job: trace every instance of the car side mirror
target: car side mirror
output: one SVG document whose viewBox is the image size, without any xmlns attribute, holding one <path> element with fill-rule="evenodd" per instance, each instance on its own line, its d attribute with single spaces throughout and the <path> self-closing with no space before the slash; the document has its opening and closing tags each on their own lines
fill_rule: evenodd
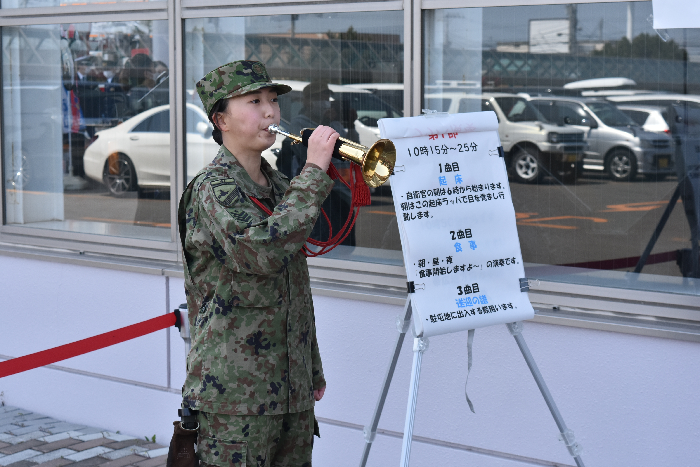
<svg viewBox="0 0 700 467">
<path fill-rule="evenodd" d="M 598 126 L 597 122 L 593 119 L 589 119 L 587 123 L 588 123 L 588 125 L 591 129 L 595 129 L 599 127 Z"/>
<path fill-rule="evenodd" d="M 209 124 L 208 126 L 206 122 L 200 121 L 196 126 L 196 131 L 202 135 L 202 136 L 206 135 L 209 130 Z"/>
</svg>

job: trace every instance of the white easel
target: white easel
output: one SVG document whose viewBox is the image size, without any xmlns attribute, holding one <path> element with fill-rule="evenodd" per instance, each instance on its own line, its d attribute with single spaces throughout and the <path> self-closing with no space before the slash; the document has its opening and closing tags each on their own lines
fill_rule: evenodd
<svg viewBox="0 0 700 467">
<path fill-rule="evenodd" d="M 563 441 L 578 467 L 585 467 L 581 456 L 581 446 L 575 439 L 573 431 L 569 430 L 566 425 L 528 347 L 522 334 L 523 322 L 505 324 L 513 336 L 554 419 L 560 433 L 559 439 Z M 410 294 L 404 306 L 403 318 L 399 315 L 396 322 L 398 333 L 392 357 L 389 364 L 371 422 L 364 429 L 365 445 L 359 467 L 365 467 L 372 444 L 376 436 L 376 432 L 406 333 L 410 327 L 412 314 Z M 428 338 L 415 337 L 413 347 L 414 353 L 406 414 L 400 467 L 409 467 L 409 462 L 422 359 L 423 353 L 428 349 L 429 343 Z M 521 290 L 525 291 L 529 289 L 524 285 Z"/>
</svg>

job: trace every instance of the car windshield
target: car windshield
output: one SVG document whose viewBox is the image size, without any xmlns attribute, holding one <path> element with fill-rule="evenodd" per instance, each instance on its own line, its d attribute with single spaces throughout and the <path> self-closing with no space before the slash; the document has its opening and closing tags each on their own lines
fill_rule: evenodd
<svg viewBox="0 0 700 467">
<path fill-rule="evenodd" d="M 501 108 L 507 119 L 513 122 L 518 122 L 535 121 L 548 122 L 545 118 L 538 110 L 522 97 L 496 97 L 495 100 Z"/>
<path fill-rule="evenodd" d="M 603 102 L 593 102 L 586 104 L 589 108 L 605 125 L 612 126 L 628 126 L 635 125 L 635 122 L 628 116 L 619 110 L 618 108 L 611 104 Z"/>
<path fill-rule="evenodd" d="M 333 94 L 333 99 L 340 102 L 343 114 L 352 114 L 356 113 L 356 119 L 367 126 L 378 127 L 377 121 L 382 118 L 397 118 L 402 117 L 401 113 L 379 98 L 372 93 L 350 92 L 337 92 Z"/>
</svg>

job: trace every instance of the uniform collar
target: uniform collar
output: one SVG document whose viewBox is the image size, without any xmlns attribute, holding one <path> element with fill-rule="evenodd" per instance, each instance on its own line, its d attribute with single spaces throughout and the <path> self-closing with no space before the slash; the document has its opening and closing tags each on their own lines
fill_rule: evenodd
<svg viewBox="0 0 700 467">
<path fill-rule="evenodd" d="M 210 166 L 222 169 L 226 177 L 234 179 L 240 188 L 246 195 L 258 198 L 270 198 L 273 188 L 276 197 L 284 193 L 284 185 L 281 179 L 279 172 L 275 171 L 263 157 L 261 161 L 261 169 L 268 179 L 270 186 L 264 187 L 254 182 L 244 168 L 232 153 L 222 144 L 216 157 L 212 162 Z"/>
</svg>

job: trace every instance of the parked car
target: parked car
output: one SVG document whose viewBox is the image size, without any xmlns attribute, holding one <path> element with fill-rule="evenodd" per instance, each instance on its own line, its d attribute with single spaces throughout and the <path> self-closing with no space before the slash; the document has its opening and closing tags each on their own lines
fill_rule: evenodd
<svg viewBox="0 0 700 467">
<path fill-rule="evenodd" d="M 605 170 L 612 180 L 621 181 L 633 180 L 639 172 L 648 178 L 661 179 L 674 172 L 673 161 L 674 150 L 672 140 L 668 135 L 646 132 L 630 118 L 611 103 L 603 100 L 592 98 L 558 97 L 532 97 L 531 102 L 549 119 L 560 124 L 584 130 L 588 147 L 584 160 L 584 169 Z"/>
<path fill-rule="evenodd" d="M 169 105 L 164 105 L 145 111 L 115 127 L 97 132 L 92 143 L 86 149 L 83 159 L 86 176 L 104 184 L 112 195 L 119 196 L 139 188 L 170 187 L 170 114 Z M 186 141 L 187 181 L 191 180 L 198 171 L 212 160 L 219 150 L 219 146 L 211 137 L 212 128 L 204 111 L 192 104 L 186 104 Z M 273 146 L 262 154 L 270 164 L 275 167 L 274 148 L 282 144 L 280 137 Z"/>
<path fill-rule="evenodd" d="M 425 95 L 424 106 L 429 109 L 454 113 L 481 111 L 494 111 L 499 121 L 499 136 L 506 155 L 506 165 L 515 180 L 524 183 L 536 182 L 548 174 L 566 181 L 573 180 L 582 169 L 583 155 L 585 145 L 583 131 L 568 127 L 551 125 L 525 98 L 512 94 L 498 93 L 470 94 L 462 92 L 443 92 Z"/>
<path fill-rule="evenodd" d="M 363 83 L 359 84 L 346 85 L 349 87 L 370 91 L 381 100 L 387 103 L 392 107 L 403 114 L 404 104 L 404 87 L 403 83 Z"/>
<path fill-rule="evenodd" d="M 382 118 L 394 118 L 403 117 L 402 113 L 367 90 L 349 86 L 329 84 L 329 88 L 333 93 L 331 101 L 338 102 L 342 114 L 340 119 L 347 130 L 354 129 L 359 137 L 359 143 L 368 147 L 375 143 L 379 138 L 378 120 Z M 298 114 L 303 105 L 302 90 L 310 83 L 304 81 L 282 80 L 275 81 L 292 87 L 292 92 L 280 96 L 279 101 L 283 120 L 290 121 Z"/>
<path fill-rule="evenodd" d="M 636 105 L 618 105 L 618 109 L 627 115 L 646 131 L 670 134 L 670 127 L 668 121 L 669 116 L 667 109 L 663 107 Z"/>
</svg>

